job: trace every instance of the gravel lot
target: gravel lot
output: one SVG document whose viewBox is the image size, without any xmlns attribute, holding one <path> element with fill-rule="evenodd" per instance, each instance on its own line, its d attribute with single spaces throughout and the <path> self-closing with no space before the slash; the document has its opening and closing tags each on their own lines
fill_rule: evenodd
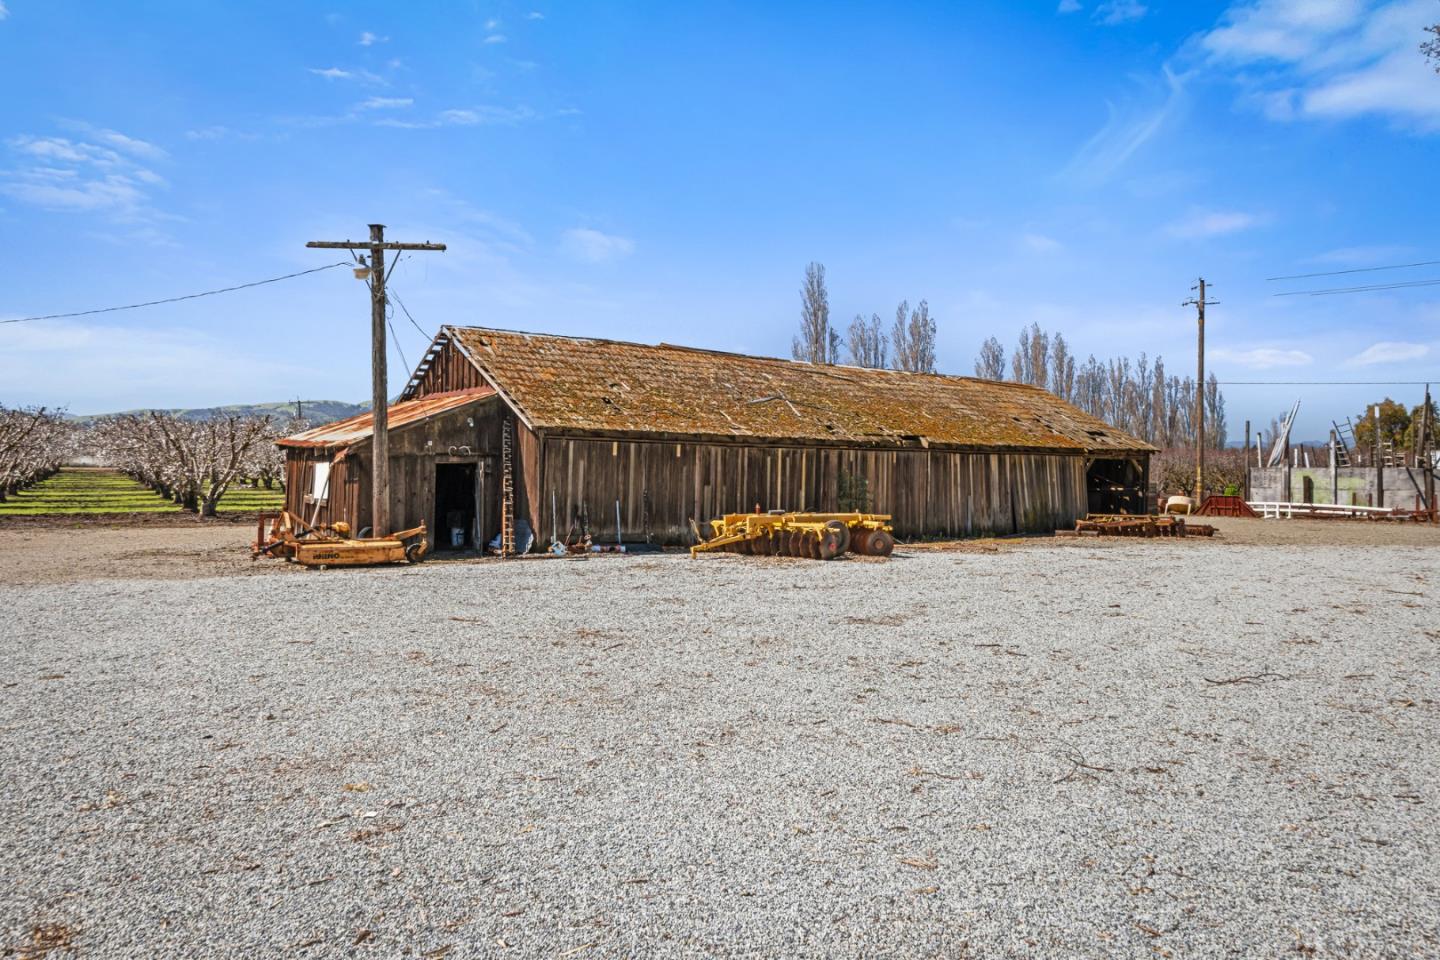
<svg viewBox="0 0 1440 960">
<path fill-rule="evenodd" d="M 1440 953 L 1440 601 L 1440 553 L 1432 547 L 1239 546 L 1216 542 L 1066 542 L 989 552 L 929 552 L 836 563 L 671 556 L 487 563 L 186 580 L 120 580 L 0 586 L 5 635 L 0 704 L 0 953 L 95 957 L 692 956 L 1434 956 Z"/>
</svg>

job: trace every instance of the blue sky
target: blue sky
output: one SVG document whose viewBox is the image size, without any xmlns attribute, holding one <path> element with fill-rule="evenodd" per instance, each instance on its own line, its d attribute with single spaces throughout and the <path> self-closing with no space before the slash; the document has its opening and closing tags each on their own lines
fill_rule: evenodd
<svg viewBox="0 0 1440 960">
<path fill-rule="evenodd" d="M 1418 55 L 1422 25 L 1440 20 L 1436 0 L 1248 0 L 1234 4 L 1145 0 L 882 4 L 345 3 L 80 3 L 69 0 L 4 0 L 0 22 L 0 81 L 13 92 L 0 115 L 0 230 L 7 240 L 1 318 L 79 310 L 182 294 L 306 269 L 335 259 L 304 241 L 363 237 L 366 222 L 384 222 L 395 239 L 445 241 L 450 252 L 418 255 L 398 266 L 393 287 L 422 328 L 460 322 L 788 355 L 806 262 L 826 264 L 835 321 L 927 298 L 938 321 L 940 369 L 969 374 L 979 342 L 993 333 L 1009 344 L 1028 322 L 1063 332 L 1079 355 L 1163 354 L 1171 371 L 1194 370 L 1193 311 L 1180 306 L 1201 273 L 1220 302 L 1209 314 L 1210 365 L 1225 380 L 1440 380 L 1440 287 L 1332 297 L 1273 297 L 1307 285 L 1265 282 L 1271 276 L 1439 259 L 1440 79 Z M 229 295 L 83 319 L 0 325 L 0 402 L 66 405 L 74 412 L 315 397 L 359 400 L 368 394 L 368 305 L 364 286 L 338 270 Z M 1227 387 L 1232 424 L 1264 420 L 1302 396 L 1301 434 L 1313 435 L 1380 392 L 1418 400 L 1416 387 Z M 1440 276 L 1435 267 L 1310 281 L 1315 287 Z M 401 314 L 394 328 L 411 363 L 425 341 Z M 392 349 L 392 384 L 405 377 Z"/>
</svg>

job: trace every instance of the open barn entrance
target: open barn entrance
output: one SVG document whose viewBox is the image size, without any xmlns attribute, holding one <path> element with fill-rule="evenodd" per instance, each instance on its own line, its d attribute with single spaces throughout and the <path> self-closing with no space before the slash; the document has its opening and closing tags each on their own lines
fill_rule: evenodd
<svg viewBox="0 0 1440 960">
<path fill-rule="evenodd" d="M 476 463 L 437 463 L 435 469 L 435 508 L 432 539 L 436 550 L 476 550 Z"/>
<path fill-rule="evenodd" d="M 1115 458 L 1097 458 L 1091 462 L 1087 470 L 1088 511 L 1092 514 L 1146 514 L 1145 498 L 1146 477 L 1135 460 Z"/>
</svg>

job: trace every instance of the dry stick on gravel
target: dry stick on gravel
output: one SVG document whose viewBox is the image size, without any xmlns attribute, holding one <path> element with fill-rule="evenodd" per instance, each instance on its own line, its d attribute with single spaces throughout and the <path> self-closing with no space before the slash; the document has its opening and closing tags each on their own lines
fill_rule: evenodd
<svg viewBox="0 0 1440 960">
<path fill-rule="evenodd" d="M 1208 683 L 1216 685 L 1243 684 L 1256 684 L 1274 680 L 1286 680 L 1290 678 L 1280 674 L 1267 672 L 1253 675 L 1247 675 L 1223 679 L 1202 678 Z"/>
</svg>

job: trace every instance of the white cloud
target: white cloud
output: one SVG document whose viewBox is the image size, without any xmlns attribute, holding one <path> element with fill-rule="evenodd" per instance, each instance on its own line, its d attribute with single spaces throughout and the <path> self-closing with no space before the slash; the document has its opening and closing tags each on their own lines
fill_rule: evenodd
<svg viewBox="0 0 1440 960">
<path fill-rule="evenodd" d="M 387 36 L 379 36 L 369 31 L 364 31 L 360 36 L 359 40 L 357 41 L 359 45 L 367 47 L 380 43 L 388 43 L 390 38 Z"/>
<path fill-rule="evenodd" d="M 544 14 L 538 11 L 532 11 L 527 14 L 526 20 L 541 20 L 545 19 Z"/>
<path fill-rule="evenodd" d="M 439 119 L 446 124 L 467 126 L 476 125 L 511 125 L 537 118 L 535 112 L 526 106 L 512 108 L 492 106 L 481 106 L 472 108 L 447 110 L 439 113 Z"/>
<path fill-rule="evenodd" d="M 1255 369 L 1265 369 L 1277 367 L 1302 366 L 1312 363 L 1314 358 L 1309 354 L 1299 349 L 1259 348 L 1244 350 L 1221 348 L 1210 351 L 1211 357 L 1215 360 Z"/>
<path fill-rule="evenodd" d="M 8 18 L 9 12 L 7 7 L 3 0 L 0 0 L 0 20 L 4 20 Z"/>
<path fill-rule="evenodd" d="M 1067 14 L 1077 12 L 1081 10 L 1082 6 L 1079 0 L 1060 0 L 1057 10 L 1057 14 Z"/>
<path fill-rule="evenodd" d="M 1061 249 L 1062 243 L 1046 235 L 1030 232 L 1022 235 L 1022 243 L 1031 250 L 1038 253 L 1048 253 Z"/>
<path fill-rule="evenodd" d="M 500 27 L 501 21 L 497 18 L 491 18 L 484 22 L 484 29 L 487 31 L 495 31 Z"/>
<path fill-rule="evenodd" d="M 1062 178 L 1092 185 L 1108 180 L 1138 151 L 1158 135 L 1183 107 L 1185 96 L 1184 78 L 1164 67 L 1161 74 L 1164 84 L 1164 95 L 1159 104 L 1141 108 L 1130 105 L 1120 107 L 1107 102 L 1109 116 L 1104 126 L 1079 149 L 1061 173 Z M 1156 90 L 1145 91 L 1152 100 Z"/>
<path fill-rule="evenodd" d="M 1166 232 L 1173 237 L 1184 239 L 1200 239 L 1227 235 L 1256 227 L 1264 223 L 1264 218 L 1253 214 L 1237 211 L 1216 211 L 1196 210 L 1186 217 L 1172 223 L 1166 227 Z"/>
<path fill-rule="evenodd" d="M 634 242 L 622 236 L 608 234 L 589 228 L 573 228 L 565 231 L 562 236 L 562 248 L 570 255 L 585 262 L 598 263 L 624 258 L 634 251 Z"/>
<path fill-rule="evenodd" d="M 384 84 L 385 82 L 383 78 L 369 71 L 361 69 L 344 69 L 335 67 L 327 68 L 308 68 L 309 72 L 330 81 L 341 80 L 354 81 L 372 84 Z"/>
<path fill-rule="evenodd" d="M 1093 16 L 1096 21 L 1105 25 L 1116 25 L 1141 19 L 1148 13 L 1148 8 L 1137 0 L 1108 0 L 1097 6 Z"/>
<path fill-rule="evenodd" d="M 1428 355 L 1430 351 L 1428 346 L 1420 343 L 1388 341 L 1382 341 L 1372 345 L 1349 361 L 1349 365 L 1362 366 L 1402 362 L 1420 359 Z"/>
<path fill-rule="evenodd" d="M 152 208 L 150 190 L 166 185 L 162 176 L 138 162 L 137 158 L 164 159 L 167 155 L 163 148 L 112 130 L 97 128 L 75 121 L 65 121 L 64 126 L 91 133 L 93 141 L 51 136 L 19 135 L 6 142 L 20 163 L 0 172 L 0 193 L 20 202 L 51 211 L 102 214 L 112 221 L 133 223 L 169 219 Z"/>
<path fill-rule="evenodd" d="M 357 105 L 357 109 L 365 110 L 384 109 L 401 109 L 411 107 L 414 102 L 413 98 L 403 97 L 371 97 Z"/>
<path fill-rule="evenodd" d="M 506 43 L 507 37 L 501 34 L 492 34 L 484 38 L 483 42 L 488 45 L 499 44 Z"/>
<path fill-rule="evenodd" d="M 229 139 L 244 140 L 253 140 L 258 139 L 258 135 L 249 133 L 240 132 L 222 125 L 213 125 L 191 130 L 185 133 L 186 139 L 193 141 L 217 141 Z"/>
<path fill-rule="evenodd" d="M 1423 28 L 1438 19 L 1432 0 L 1388 0 L 1372 6 L 1361 0 L 1247 0 L 1232 5 L 1215 28 L 1199 37 L 1198 46 L 1213 67 L 1233 70 L 1244 91 L 1241 100 L 1255 105 L 1270 119 L 1324 118 L 1337 119 L 1376 115 L 1424 130 L 1440 129 L 1440 88 L 1433 70 L 1417 49 L 1424 37 Z"/>
</svg>

